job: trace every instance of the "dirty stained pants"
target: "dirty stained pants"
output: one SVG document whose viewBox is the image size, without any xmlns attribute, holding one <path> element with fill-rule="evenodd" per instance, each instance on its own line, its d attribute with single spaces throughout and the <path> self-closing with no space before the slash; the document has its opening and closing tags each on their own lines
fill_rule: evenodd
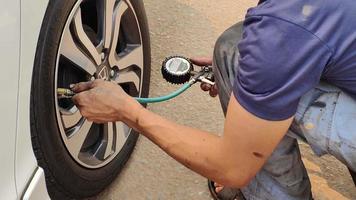
<svg viewBox="0 0 356 200">
<path fill-rule="evenodd" d="M 311 199 L 311 186 L 307 172 L 302 161 L 300 152 L 297 141 L 299 139 L 309 144 L 315 153 L 319 156 L 326 154 L 331 154 L 350 168 L 351 170 L 356 171 L 356 126 L 355 122 L 356 110 L 356 101 L 347 94 L 335 87 L 326 83 L 320 83 L 318 86 L 310 91 L 301 98 L 295 118 L 288 133 L 282 140 L 266 163 L 263 168 L 249 184 L 246 188 L 241 189 L 246 199 L 257 200 L 267 199 L 270 200 L 300 200 Z M 242 34 L 242 23 L 238 23 L 230 28 L 221 35 L 216 44 L 214 52 L 214 72 L 219 94 L 221 105 L 225 114 L 226 112 L 238 66 L 235 66 L 239 55 L 237 46 Z"/>
</svg>

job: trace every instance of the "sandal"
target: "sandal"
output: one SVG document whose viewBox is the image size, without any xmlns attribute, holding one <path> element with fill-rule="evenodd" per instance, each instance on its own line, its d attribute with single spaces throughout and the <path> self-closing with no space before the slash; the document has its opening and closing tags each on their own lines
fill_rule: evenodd
<svg viewBox="0 0 356 200">
<path fill-rule="evenodd" d="M 239 189 L 230 188 L 228 187 L 224 187 L 224 188 L 221 192 L 217 193 L 216 192 L 214 182 L 210 180 L 208 180 L 208 185 L 211 195 L 212 196 L 214 200 L 245 200 L 245 199 L 242 193 Z"/>
</svg>

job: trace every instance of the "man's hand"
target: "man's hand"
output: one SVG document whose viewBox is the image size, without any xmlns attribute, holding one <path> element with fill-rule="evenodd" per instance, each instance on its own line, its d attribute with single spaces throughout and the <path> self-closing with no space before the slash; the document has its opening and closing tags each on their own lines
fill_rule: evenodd
<svg viewBox="0 0 356 200">
<path fill-rule="evenodd" d="M 190 61 L 194 64 L 198 66 L 211 66 L 212 64 L 212 58 L 202 57 L 194 57 L 196 58 L 191 58 Z M 211 85 L 206 83 L 202 83 L 201 85 L 201 89 L 204 91 L 208 92 L 208 90 L 211 97 L 216 97 L 218 94 L 218 90 L 215 84 L 214 86 Z"/>
<path fill-rule="evenodd" d="M 89 82 L 84 82 L 73 85 L 72 90 L 78 94 L 73 97 L 74 104 L 76 104 L 80 111 L 82 115 L 90 121 L 97 123 L 101 123 L 119 121 L 135 121 L 138 115 L 139 111 L 142 107 L 137 101 L 125 93 L 122 88 L 118 85 L 114 83 L 106 81 L 100 80 L 96 80 Z"/>
</svg>

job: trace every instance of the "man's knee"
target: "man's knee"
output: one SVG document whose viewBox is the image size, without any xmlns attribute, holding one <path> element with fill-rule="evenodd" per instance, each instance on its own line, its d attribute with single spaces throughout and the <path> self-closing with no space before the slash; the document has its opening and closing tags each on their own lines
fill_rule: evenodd
<svg viewBox="0 0 356 200">
<path fill-rule="evenodd" d="M 226 113 L 228 104 L 230 97 L 234 80 L 236 76 L 237 67 L 238 61 L 237 63 L 238 54 L 237 45 L 241 37 L 242 23 L 238 23 L 227 30 L 220 36 L 216 43 L 214 51 L 214 59 L 213 68 L 215 80 L 219 92 L 219 96 L 223 111 Z"/>
<path fill-rule="evenodd" d="M 237 45 L 240 40 L 241 40 L 242 36 L 242 32 L 243 22 L 239 22 L 228 29 L 217 39 L 214 50 L 214 58 L 217 65 L 217 67 L 221 67 L 227 63 L 224 62 L 227 57 L 234 55 L 237 53 Z"/>
</svg>

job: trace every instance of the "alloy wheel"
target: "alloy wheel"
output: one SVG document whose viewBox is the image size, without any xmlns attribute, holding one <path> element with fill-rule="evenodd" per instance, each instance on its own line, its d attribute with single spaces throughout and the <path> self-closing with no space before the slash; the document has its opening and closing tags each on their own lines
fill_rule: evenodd
<svg viewBox="0 0 356 200">
<path fill-rule="evenodd" d="M 56 88 L 63 87 L 68 88 L 69 84 L 96 79 L 101 79 L 114 82 L 121 85 L 126 92 L 133 96 L 140 96 L 141 92 L 144 66 L 143 63 L 143 55 L 142 38 L 139 23 L 135 12 L 129 0 L 84 0 L 77 2 L 68 18 L 66 25 L 63 31 L 57 56 L 56 73 Z M 95 124 L 82 117 L 79 111 L 70 99 L 60 99 L 55 92 L 57 120 L 63 142 L 73 159 L 81 165 L 88 168 L 99 168 L 104 166 L 112 161 L 125 144 L 131 132 L 130 128 L 122 122 L 112 122 L 104 124 Z"/>
</svg>

